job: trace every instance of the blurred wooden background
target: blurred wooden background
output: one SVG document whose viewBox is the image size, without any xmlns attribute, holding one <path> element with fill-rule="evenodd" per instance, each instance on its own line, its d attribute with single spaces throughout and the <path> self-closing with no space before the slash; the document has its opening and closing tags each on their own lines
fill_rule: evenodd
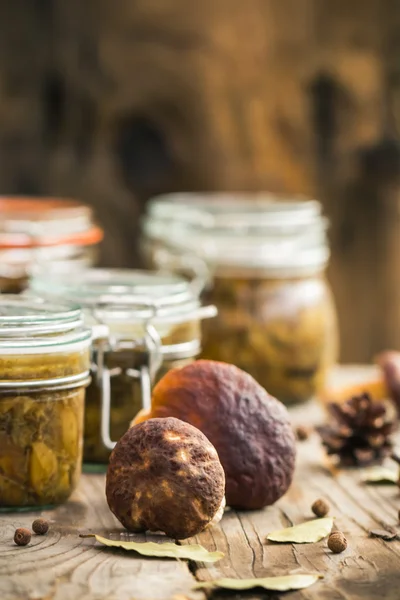
<svg viewBox="0 0 400 600">
<path fill-rule="evenodd" d="M 321 199 L 332 222 L 331 241 L 333 256 L 330 273 L 340 314 L 343 361 L 367 361 L 383 347 L 400 347 L 400 159 L 398 131 L 400 108 L 400 6 L 391 0 L 135 0 L 0 0 L 0 192 L 73 195 L 93 205 L 107 232 L 103 253 L 103 265 L 137 266 L 138 217 L 148 197 L 158 192 L 178 190 L 242 190 L 265 189 L 311 194 Z"/>
</svg>

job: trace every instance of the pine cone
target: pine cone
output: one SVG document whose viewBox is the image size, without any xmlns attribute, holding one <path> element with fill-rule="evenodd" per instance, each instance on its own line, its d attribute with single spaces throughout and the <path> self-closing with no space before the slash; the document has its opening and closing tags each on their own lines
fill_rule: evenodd
<svg viewBox="0 0 400 600">
<path fill-rule="evenodd" d="M 394 420 L 390 418 L 385 403 L 372 400 L 370 395 L 365 393 L 360 396 L 356 396 L 341 404 L 334 403 L 328 404 L 328 410 L 336 422 L 317 428 L 328 455 L 338 455 L 342 466 L 368 465 L 381 462 L 387 456 L 391 454 L 392 445 L 388 436 L 394 431 L 396 424 Z"/>
</svg>

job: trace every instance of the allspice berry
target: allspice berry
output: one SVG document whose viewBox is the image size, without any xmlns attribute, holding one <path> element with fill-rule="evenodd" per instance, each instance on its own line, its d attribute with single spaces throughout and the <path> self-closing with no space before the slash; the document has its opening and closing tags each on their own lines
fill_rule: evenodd
<svg viewBox="0 0 400 600">
<path fill-rule="evenodd" d="M 331 533 L 328 539 L 328 548 L 334 553 L 340 553 L 346 550 L 348 544 L 346 538 L 341 531 L 336 531 Z"/>
<path fill-rule="evenodd" d="M 25 528 L 17 528 L 14 535 L 14 543 L 20 546 L 24 546 L 28 544 L 31 540 L 31 531 Z"/>
<path fill-rule="evenodd" d="M 36 535 L 45 535 L 48 531 L 49 527 L 49 523 L 45 519 L 41 518 L 35 520 L 32 524 L 32 529 Z"/>
<path fill-rule="evenodd" d="M 308 428 L 301 425 L 296 428 L 296 436 L 298 441 L 304 441 L 308 439 L 310 433 Z"/>
<path fill-rule="evenodd" d="M 313 513 L 319 518 L 325 517 L 329 512 L 330 507 L 329 506 L 323 499 L 318 499 L 313 503 L 311 508 Z"/>
</svg>

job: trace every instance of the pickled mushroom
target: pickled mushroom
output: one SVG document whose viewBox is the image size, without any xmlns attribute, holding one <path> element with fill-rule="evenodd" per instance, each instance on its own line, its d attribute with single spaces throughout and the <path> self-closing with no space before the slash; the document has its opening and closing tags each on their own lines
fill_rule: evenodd
<svg viewBox="0 0 400 600">
<path fill-rule="evenodd" d="M 77 483 L 80 473 L 81 465 L 84 388 L 54 392 L 37 392 L 22 396 L 0 396 L 0 507 L 15 507 L 57 504 L 67 499 Z"/>
</svg>

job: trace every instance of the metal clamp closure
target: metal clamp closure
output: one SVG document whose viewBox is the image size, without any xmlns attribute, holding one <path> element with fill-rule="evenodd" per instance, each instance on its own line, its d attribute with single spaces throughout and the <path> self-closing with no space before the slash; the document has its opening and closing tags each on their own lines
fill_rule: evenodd
<svg viewBox="0 0 400 600">
<path fill-rule="evenodd" d="M 199 296 L 208 285 L 210 281 L 211 275 L 206 262 L 197 256 L 192 254 L 181 254 L 169 248 L 168 250 L 159 247 L 155 252 L 154 259 L 160 270 L 175 271 L 175 272 L 184 271 L 191 273 L 190 287 L 194 296 Z"/>
<path fill-rule="evenodd" d="M 129 377 L 140 382 L 142 409 L 149 409 L 151 405 L 151 392 L 152 384 L 163 360 L 161 339 L 157 331 L 150 321 L 156 314 L 156 307 L 152 306 L 152 317 L 144 324 L 145 335 L 143 340 L 128 340 L 118 339 L 112 336 L 99 340 L 92 368 L 96 377 L 96 381 L 100 391 L 101 429 L 100 433 L 102 442 L 107 449 L 112 450 L 117 443 L 111 439 L 111 378 L 119 375 L 123 372 Z M 138 368 L 127 368 L 117 367 L 112 369 L 108 368 L 106 359 L 107 353 L 125 350 L 133 350 L 144 347 L 145 363 Z"/>
</svg>

